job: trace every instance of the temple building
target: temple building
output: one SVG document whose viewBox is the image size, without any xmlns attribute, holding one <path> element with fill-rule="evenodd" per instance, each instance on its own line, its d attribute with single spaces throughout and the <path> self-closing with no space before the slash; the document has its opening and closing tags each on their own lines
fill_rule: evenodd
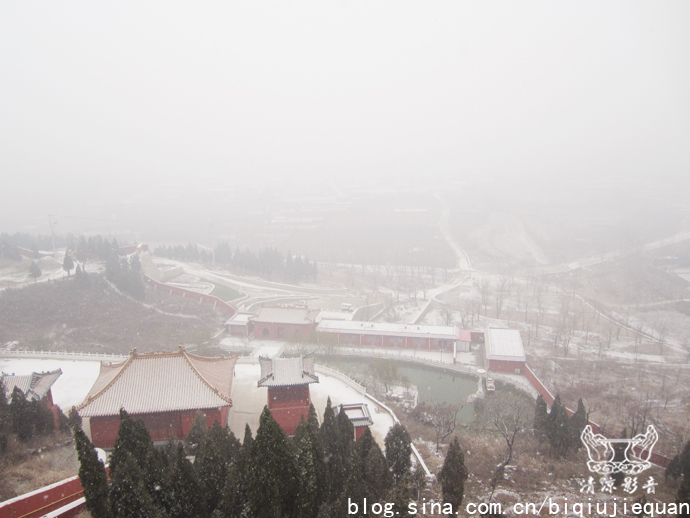
<svg viewBox="0 0 690 518">
<path fill-rule="evenodd" d="M 302 415 L 307 420 L 311 400 L 309 388 L 309 384 L 319 382 L 319 378 L 315 374 L 314 353 L 297 358 L 273 358 L 259 357 L 261 377 L 257 383 L 258 387 L 268 387 L 267 403 L 273 417 L 289 437 L 294 435 Z"/>
<path fill-rule="evenodd" d="M 484 364 L 487 370 L 495 372 L 499 372 L 521 374 L 525 372 L 525 365 L 526 359 L 523 344 L 519 330 L 488 327 L 485 333 L 484 355 L 485 359 Z"/>
<path fill-rule="evenodd" d="M 40 400 L 49 410 L 54 406 L 52 395 L 52 386 L 62 374 L 61 368 L 53 371 L 37 373 L 36 372 L 26 375 L 19 375 L 2 373 L 0 378 L 4 386 L 6 397 L 8 402 L 10 401 L 15 388 L 19 388 L 24 394 L 28 401 Z"/>
<path fill-rule="evenodd" d="M 113 448 L 117 436 L 120 422 L 119 413 L 121 407 L 134 417 L 142 419 L 154 442 L 165 442 L 171 438 L 180 440 L 186 437 L 198 412 L 203 413 L 209 427 L 215 420 L 225 427 L 229 410 L 232 405 L 231 392 L 237 355 L 229 357 L 209 358 L 192 355 L 182 348 L 175 352 L 164 352 L 139 354 L 134 349 L 126 361 L 118 363 L 102 362 L 98 377 L 78 411 L 84 422 L 82 427 L 97 448 Z"/>
<path fill-rule="evenodd" d="M 374 424 L 370 414 L 366 403 L 354 403 L 352 404 L 341 404 L 336 407 L 336 415 L 342 411 L 346 414 L 353 426 L 354 430 L 354 440 L 357 441 L 363 434 L 366 428 Z"/>
<path fill-rule="evenodd" d="M 316 320 L 319 310 L 311 310 L 307 308 L 262 306 L 256 316 L 249 317 L 253 338 L 260 339 L 297 340 L 305 340 L 310 338 L 316 327 Z"/>
</svg>

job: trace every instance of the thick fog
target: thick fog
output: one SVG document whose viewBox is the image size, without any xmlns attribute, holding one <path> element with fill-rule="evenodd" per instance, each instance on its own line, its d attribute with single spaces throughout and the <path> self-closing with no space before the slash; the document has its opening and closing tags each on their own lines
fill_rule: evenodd
<svg viewBox="0 0 690 518">
<path fill-rule="evenodd" d="M 257 211 L 271 212 L 279 204 L 305 199 L 342 200 L 389 190 L 467 194 L 477 210 L 510 211 L 519 202 L 531 206 L 549 202 L 581 212 L 611 208 L 620 214 L 684 208 L 690 169 L 690 6 L 687 2 L 627 2 L 311 2 L 158 3 L 6 2 L 0 6 L 0 220 L 4 231 L 48 232 L 48 214 L 56 214 L 61 232 L 130 232 L 143 239 L 175 240 L 232 237 L 236 230 L 222 228 L 228 218 Z"/>
</svg>

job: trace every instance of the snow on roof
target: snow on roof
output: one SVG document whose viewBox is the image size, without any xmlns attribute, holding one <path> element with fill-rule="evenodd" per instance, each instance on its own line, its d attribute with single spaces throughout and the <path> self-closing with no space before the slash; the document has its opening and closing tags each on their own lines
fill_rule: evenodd
<svg viewBox="0 0 690 518">
<path fill-rule="evenodd" d="M 226 325 L 245 325 L 249 322 L 250 318 L 255 315 L 252 313 L 235 313 L 231 318 L 226 321 Z"/>
<path fill-rule="evenodd" d="M 40 400 L 45 396 L 63 372 L 59 369 L 50 372 L 34 373 L 26 375 L 2 374 L 1 378 L 3 383 L 8 401 L 10 400 L 15 387 L 19 388 L 25 395 L 28 400 Z"/>
<path fill-rule="evenodd" d="M 417 337 L 456 340 L 471 342 L 471 333 L 465 330 L 461 330 L 455 326 L 440 326 L 371 322 L 322 320 L 317 326 L 317 332 L 339 333 Z"/>
<path fill-rule="evenodd" d="M 131 414 L 151 413 L 221 407 L 233 405 L 230 397 L 234 370 L 237 356 L 214 358 L 208 358 L 191 355 L 181 348 L 176 352 L 169 352 L 137 354 L 135 349 L 126 361 L 115 364 L 102 363 L 100 374 L 83 403 L 78 408 L 81 417 L 117 415 L 121 407 Z"/>
<path fill-rule="evenodd" d="M 250 317 L 250 320 L 257 322 L 291 324 L 309 324 L 314 323 L 319 310 L 311 310 L 308 308 L 284 307 L 273 307 L 263 306 L 255 317 Z"/>
<path fill-rule="evenodd" d="M 260 387 L 296 386 L 319 382 L 319 378 L 314 374 L 314 353 L 302 357 L 294 358 L 275 358 L 259 357 L 259 361 L 261 368 L 261 377 L 257 384 Z"/>
<path fill-rule="evenodd" d="M 352 319 L 353 314 L 352 312 L 332 311 L 328 311 L 324 310 L 319 313 L 316 319 L 317 323 L 324 320 L 334 320 L 343 321 Z"/>
<path fill-rule="evenodd" d="M 515 361 L 520 361 L 524 362 L 526 359 L 521 336 L 519 330 L 493 328 L 489 327 L 485 334 L 485 355 L 487 359 Z"/>
<path fill-rule="evenodd" d="M 364 426 L 368 426 L 373 424 L 373 420 L 368 410 L 368 405 L 365 403 L 356 403 L 352 404 L 341 404 L 336 409 L 336 416 L 342 409 L 355 427 Z"/>
</svg>

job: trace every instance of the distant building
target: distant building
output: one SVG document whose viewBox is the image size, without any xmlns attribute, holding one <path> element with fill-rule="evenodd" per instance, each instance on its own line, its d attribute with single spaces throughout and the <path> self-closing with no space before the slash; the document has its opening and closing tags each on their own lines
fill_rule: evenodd
<svg viewBox="0 0 690 518">
<path fill-rule="evenodd" d="M 441 350 L 452 352 L 469 351 L 472 339 L 469 331 L 462 330 L 455 326 L 440 326 L 373 322 L 322 320 L 316 327 L 317 336 L 320 340 L 329 335 L 334 337 L 336 343 L 341 344 L 422 349 Z"/>
<path fill-rule="evenodd" d="M 313 332 L 316 326 L 315 320 L 320 310 L 311 310 L 307 308 L 262 306 L 257 315 L 249 318 L 250 323 L 253 327 L 253 334 L 254 338 L 271 339 L 279 339 L 286 340 L 290 339 L 305 340 L 309 338 Z"/>
<path fill-rule="evenodd" d="M 232 336 L 243 337 L 249 337 L 253 328 L 250 318 L 254 316 L 252 313 L 237 313 L 230 318 L 230 319 L 226 321 L 225 325 L 227 333 Z"/>
<path fill-rule="evenodd" d="M 354 427 L 354 437 L 355 441 L 359 440 L 367 427 L 373 424 L 373 420 L 370 415 L 367 403 L 356 403 L 352 404 L 343 404 L 336 406 L 336 415 L 343 410 Z"/>
<path fill-rule="evenodd" d="M 52 394 L 52 387 L 57 380 L 62 374 L 61 368 L 53 371 L 44 372 L 25 375 L 18 375 L 2 373 L 1 377 L 8 403 L 10 401 L 15 388 L 19 388 L 24 394 L 27 400 L 32 401 L 40 401 L 46 408 L 52 412 L 55 432 L 59 431 L 60 424 L 59 421 L 58 406 L 54 404 Z"/>
<path fill-rule="evenodd" d="M 42 402 L 47 408 L 51 409 L 54 405 L 52 395 L 52 386 L 62 374 L 61 368 L 56 370 L 48 372 L 34 373 L 26 375 L 18 375 L 2 373 L 1 377 L 8 403 L 10 401 L 15 387 L 19 388 L 24 394 L 27 400 L 32 401 L 37 400 Z"/>
<path fill-rule="evenodd" d="M 485 333 L 484 354 L 485 352 L 485 367 L 490 371 L 520 374 L 524 372 L 526 359 L 523 344 L 519 330 L 493 328 L 489 327 Z"/>
<path fill-rule="evenodd" d="M 267 403 L 273 417 L 289 437 L 294 435 L 302 415 L 307 420 L 311 402 L 309 384 L 319 382 L 319 378 L 315 374 L 314 353 L 300 358 L 259 358 L 261 374 L 257 387 L 268 387 Z"/>
<path fill-rule="evenodd" d="M 154 442 L 163 442 L 171 439 L 183 439 L 187 435 L 198 411 L 203 413 L 209 426 L 216 420 L 225 427 L 229 410 L 232 405 L 231 392 L 237 355 L 229 357 L 209 358 L 192 355 L 181 348 L 176 352 L 167 352 L 138 354 L 135 349 L 126 361 L 114 364 L 103 362 L 98 378 L 78 410 L 84 421 L 84 430 L 97 448 L 113 448 L 117 436 L 120 422 L 118 413 L 122 407 L 130 414 L 143 420 Z"/>
</svg>

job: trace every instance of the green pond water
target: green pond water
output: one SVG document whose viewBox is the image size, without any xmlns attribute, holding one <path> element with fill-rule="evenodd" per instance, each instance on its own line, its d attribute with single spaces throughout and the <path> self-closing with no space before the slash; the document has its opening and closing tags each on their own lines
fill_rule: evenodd
<svg viewBox="0 0 690 518">
<path fill-rule="evenodd" d="M 407 378 L 409 382 L 417 387 L 419 395 L 419 401 L 428 403 L 439 402 L 464 405 L 458 415 L 458 420 L 467 423 L 474 419 L 474 404 L 465 402 L 466 398 L 477 391 L 477 378 L 421 365 L 417 365 L 392 359 L 381 360 L 395 363 L 400 376 Z M 336 356 L 319 356 L 316 361 L 320 364 L 333 368 L 356 380 L 361 380 L 372 359 L 367 358 Z"/>
</svg>

